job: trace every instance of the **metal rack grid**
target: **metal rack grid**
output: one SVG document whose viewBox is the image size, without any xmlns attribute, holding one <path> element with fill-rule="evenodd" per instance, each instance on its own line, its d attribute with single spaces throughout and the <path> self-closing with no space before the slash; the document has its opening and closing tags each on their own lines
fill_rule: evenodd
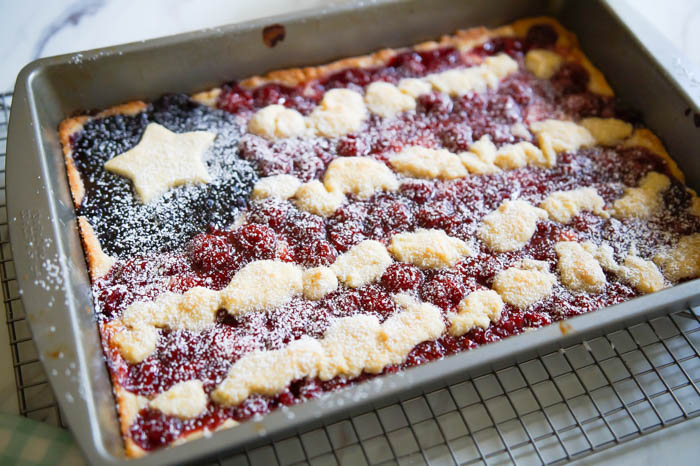
<svg viewBox="0 0 700 466">
<path fill-rule="evenodd" d="M 548 464 L 578 459 L 700 415 L 700 308 L 683 310 L 473 379 L 291 437 L 217 461 L 226 465 L 265 464 L 378 464 L 382 463 L 437 464 L 491 464 L 495 463 Z M 11 94 L 0 94 L 0 273 L 20 411 L 22 415 L 56 425 L 64 425 L 35 350 L 19 293 L 9 244 L 5 192 L 5 151 Z"/>
</svg>

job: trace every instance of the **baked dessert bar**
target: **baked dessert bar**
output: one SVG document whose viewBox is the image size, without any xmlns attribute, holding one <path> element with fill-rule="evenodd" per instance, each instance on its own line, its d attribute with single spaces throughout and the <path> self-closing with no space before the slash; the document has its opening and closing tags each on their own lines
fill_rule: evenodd
<svg viewBox="0 0 700 466">
<path fill-rule="evenodd" d="M 65 120 L 60 127 L 60 136 L 92 285 L 96 316 L 113 384 L 127 453 L 132 456 L 177 443 L 382 374 L 395 372 L 687 281 L 700 275 L 700 202 L 657 137 L 632 112 L 619 106 L 607 81 L 577 47 L 575 37 L 551 18 L 530 18 L 493 30 L 475 28 L 407 49 L 387 50 L 316 67 L 276 71 L 192 96 L 166 95 L 152 103 L 135 102 Z"/>
</svg>

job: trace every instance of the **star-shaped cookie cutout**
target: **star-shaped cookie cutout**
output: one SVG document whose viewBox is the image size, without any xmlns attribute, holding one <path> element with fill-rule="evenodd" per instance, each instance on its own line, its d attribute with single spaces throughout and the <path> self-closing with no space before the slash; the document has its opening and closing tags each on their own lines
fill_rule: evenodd
<svg viewBox="0 0 700 466">
<path fill-rule="evenodd" d="M 146 128 L 139 143 L 131 149 L 111 159 L 104 164 L 105 169 L 121 176 L 131 179 L 136 194 L 144 205 L 174 187 L 189 183 L 209 183 L 210 176 L 202 159 L 203 154 L 214 141 L 216 134 L 204 131 L 197 131 L 177 134 L 156 123 L 150 123 Z"/>
</svg>

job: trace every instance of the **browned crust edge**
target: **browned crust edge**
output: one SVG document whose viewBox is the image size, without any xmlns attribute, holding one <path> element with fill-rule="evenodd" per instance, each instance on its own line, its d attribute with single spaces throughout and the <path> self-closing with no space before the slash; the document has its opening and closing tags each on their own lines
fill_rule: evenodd
<svg viewBox="0 0 700 466">
<path fill-rule="evenodd" d="M 129 434 L 129 430 L 140 410 L 146 407 L 148 401 L 146 397 L 140 396 L 128 391 L 121 385 L 115 372 L 110 371 L 110 375 L 120 430 L 124 441 L 125 455 L 130 458 L 137 458 L 146 455 L 148 452 L 135 443 Z M 111 343 L 111 336 L 123 328 L 120 320 L 115 320 L 107 323 L 100 327 L 100 334 L 106 358 L 111 361 L 115 358 L 118 351 Z"/>
<path fill-rule="evenodd" d="M 463 51 L 467 51 L 493 38 L 502 37 L 524 36 L 531 25 L 545 23 L 550 24 L 559 34 L 558 46 L 567 47 L 576 47 L 577 41 L 574 35 L 563 27 L 558 21 L 550 17 L 536 17 L 519 20 L 511 24 L 492 29 L 477 27 L 457 31 L 452 35 L 445 35 L 435 41 L 428 41 L 409 47 L 398 49 L 383 49 L 367 55 L 345 58 L 323 65 L 310 67 L 292 68 L 271 71 L 263 75 L 254 76 L 243 80 L 239 83 L 243 88 L 251 89 L 269 83 L 275 83 L 290 86 L 295 86 L 304 82 L 318 79 L 344 69 L 353 68 L 365 68 L 379 66 L 386 63 L 397 54 L 411 49 L 419 51 L 432 50 L 441 47 L 451 46 Z"/>
<path fill-rule="evenodd" d="M 103 118 L 119 114 L 123 115 L 132 116 L 137 114 L 144 110 L 148 107 L 147 103 L 143 101 L 137 100 L 114 106 L 102 111 L 95 116 L 95 118 Z"/>
<path fill-rule="evenodd" d="M 643 147 L 662 158 L 666 163 L 670 173 L 680 181 L 685 183 L 685 178 L 684 174 L 680 169 L 677 164 L 668 153 L 660 139 L 649 129 L 645 128 L 636 129 L 632 134 L 623 144 L 627 147 Z"/>
<path fill-rule="evenodd" d="M 135 458 L 144 456 L 148 453 L 135 443 L 128 434 L 130 427 L 141 409 L 145 407 L 145 403 L 144 398 L 133 394 L 119 385 L 117 381 L 113 379 L 114 392 L 117 403 L 121 433 L 124 440 L 126 457 Z"/>
<path fill-rule="evenodd" d="M 549 17 L 537 17 L 518 20 L 511 24 L 491 30 L 481 27 L 458 31 L 453 35 L 446 35 L 435 41 L 430 41 L 415 45 L 413 49 L 420 51 L 450 46 L 466 51 L 496 37 L 524 37 L 531 25 L 546 23 L 553 27 L 559 35 L 556 47 L 568 60 L 577 62 L 587 69 L 591 77 L 590 90 L 601 95 L 612 96 L 613 92 L 603 75 L 578 48 L 578 42 L 574 34 L 564 28 L 556 19 Z M 250 89 L 269 83 L 276 83 L 294 86 L 306 81 L 314 80 L 347 68 L 364 68 L 382 65 L 404 49 L 384 49 L 368 55 L 346 58 L 321 66 L 275 70 L 263 75 L 251 77 L 239 83 L 244 87 Z M 142 101 L 134 101 L 114 106 L 93 116 L 84 115 L 66 119 L 59 125 L 59 137 L 63 150 L 69 184 L 76 209 L 81 205 L 85 192 L 83 183 L 72 156 L 71 137 L 82 129 L 87 121 L 119 114 L 134 115 L 146 109 L 148 105 Z M 128 434 L 131 423 L 138 412 L 139 402 L 137 396 L 126 391 L 113 376 L 112 380 L 126 455 L 132 459 L 148 454 L 132 440 Z M 79 217 L 78 222 L 90 276 L 93 281 L 106 273 L 114 259 L 105 254 L 92 227 L 85 217 Z M 638 129 L 625 144 L 642 146 L 661 156 L 667 163 L 672 174 L 683 182 L 684 176 L 659 139 L 649 129 Z M 193 100 L 214 107 L 221 92 L 220 87 L 191 95 Z M 200 437 L 201 433 L 194 432 L 177 440 L 174 445 Z M 216 430 L 232 427 L 238 423 L 225 423 Z"/>
<path fill-rule="evenodd" d="M 439 40 L 424 42 L 410 47 L 399 49 L 385 49 L 366 55 L 341 59 L 324 65 L 273 70 L 263 75 L 253 76 L 243 80 L 239 83 L 243 88 L 252 89 L 266 84 L 273 83 L 289 86 L 295 86 L 305 82 L 316 80 L 347 68 L 368 68 L 385 64 L 398 53 L 411 49 L 419 51 L 430 50 L 441 47 L 453 46 L 461 51 L 467 51 L 493 38 L 500 37 L 524 37 L 530 27 L 536 24 L 547 24 L 553 27 L 559 35 L 556 46 L 568 61 L 577 62 L 590 73 L 589 91 L 606 96 L 614 96 L 613 91 L 604 76 L 578 48 L 578 42 L 576 36 L 561 25 L 556 19 L 549 17 L 533 17 L 519 20 L 511 24 L 494 29 L 479 27 L 463 30 L 458 30 L 455 34 L 442 36 Z M 192 98 L 198 102 L 214 107 L 221 91 L 218 87 L 210 90 L 194 94 Z"/>
<path fill-rule="evenodd" d="M 193 94 L 191 98 L 195 101 L 213 108 L 215 109 L 218 98 L 221 93 L 221 88 L 214 88 L 209 90 Z"/>
<path fill-rule="evenodd" d="M 304 82 L 320 79 L 336 72 L 350 68 L 368 68 L 382 65 L 386 63 L 399 53 L 412 49 L 419 51 L 431 50 L 440 47 L 453 46 L 463 51 L 467 50 L 482 44 L 493 37 L 508 36 L 512 35 L 511 27 L 505 26 L 497 29 L 491 30 L 482 27 L 478 27 L 466 30 L 459 30 L 453 35 L 442 36 L 438 41 L 429 41 L 417 44 L 410 48 L 394 49 L 383 49 L 367 55 L 345 58 L 323 65 L 311 67 L 293 68 L 271 71 L 264 75 L 251 77 L 239 82 L 242 87 L 250 89 L 269 83 L 275 83 L 290 86 L 295 86 Z"/>
<path fill-rule="evenodd" d="M 114 263 L 115 259 L 105 253 L 102 248 L 98 238 L 92 226 L 86 217 L 79 216 L 77 220 L 85 255 L 91 281 L 93 282 L 106 274 Z"/>
<path fill-rule="evenodd" d="M 133 101 L 127 103 L 114 106 L 99 113 L 94 116 L 83 115 L 66 119 L 61 122 L 58 129 L 59 137 L 63 152 L 67 178 L 74 206 L 76 210 L 80 207 L 85 195 L 85 190 L 83 181 L 73 159 L 72 136 L 82 130 L 85 124 L 92 119 L 103 118 L 117 114 L 128 115 L 134 115 L 146 109 L 148 104 L 142 101 Z M 95 281 L 106 273 L 114 262 L 113 258 L 104 253 L 98 238 L 92 226 L 85 217 L 78 217 L 77 222 L 91 281 Z"/>
<path fill-rule="evenodd" d="M 117 402 L 117 409 L 119 416 L 120 429 L 124 439 L 126 456 L 130 458 L 137 458 L 142 457 L 148 453 L 131 439 L 128 434 L 130 428 L 137 416 L 139 411 L 148 406 L 148 398 L 133 394 L 122 387 L 113 376 L 114 395 Z M 200 430 L 191 432 L 178 438 L 173 442 L 172 446 L 178 445 L 206 436 L 205 432 Z M 231 419 L 227 419 L 213 431 L 218 431 L 236 426 L 238 422 Z"/>
<path fill-rule="evenodd" d="M 72 135 L 77 133 L 82 130 L 84 123 L 90 119 L 86 116 L 81 116 L 63 120 L 59 126 L 59 138 L 62 148 L 67 172 L 67 176 L 73 202 L 75 209 L 79 208 L 82 203 L 85 193 L 84 185 L 76 166 L 72 154 L 72 148 L 71 139 Z"/>
</svg>

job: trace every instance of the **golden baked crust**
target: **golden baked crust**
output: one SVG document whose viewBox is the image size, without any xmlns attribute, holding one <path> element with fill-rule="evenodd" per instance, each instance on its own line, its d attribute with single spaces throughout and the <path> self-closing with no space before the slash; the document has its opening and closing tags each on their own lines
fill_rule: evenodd
<svg viewBox="0 0 700 466">
<path fill-rule="evenodd" d="M 72 155 L 71 136 L 81 131 L 85 122 L 90 118 L 86 116 L 81 116 L 63 120 L 59 127 L 59 139 L 61 143 L 65 161 L 69 185 L 75 209 L 80 207 L 85 194 L 84 185 L 77 169 Z"/>
<path fill-rule="evenodd" d="M 125 452 L 128 457 L 135 458 L 148 454 L 129 437 L 129 429 L 133 421 L 144 406 L 143 398 L 128 391 L 122 387 L 114 371 L 110 371 L 117 412 L 119 418 L 120 428 L 125 445 Z M 110 340 L 112 335 L 121 330 L 121 323 L 118 321 L 112 321 L 105 324 L 100 324 L 100 332 L 105 354 L 116 350 Z"/>
<path fill-rule="evenodd" d="M 132 101 L 127 103 L 114 106 L 107 109 L 99 113 L 94 117 L 101 118 L 108 117 L 114 115 L 120 114 L 129 116 L 134 115 L 146 109 L 148 104 L 142 101 Z"/>
<path fill-rule="evenodd" d="M 614 94 L 603 74 L 590 61 L 578 47 L 578 42 L 576 36 L 571 32 L 565 29 L 556 19 L 549 17 L 535 17 L 522 19 L 515 22 L 511 26 L 515 36 L 521 37 L 526 35 L 528 30 L 534 25 L 539 24 L 549 24 L 558 34 L 558 38 L 556 44 L 557 51 L 566 55 L 566 60 L 578 63 L 588 71 L 590 78 L 589 88 L 592 92 L 607 96 L 613 96 Z"/>
<path fill-rule="evenodd" d="M 105 275 L 114 263 L 114 259 L 104 252 L 91 224 L 89 222 L 86 217 L 80 216 L 78 219 L 78 224 L 90 276 L 92 282 Z"/>
<path fill-rule="evenodd" d="M 143 456 L 148 453 L 135 443 L 128 435 L 130 425 L 137 416 L 139 411 L 142 407 L 137 396 L 122 388 L 113 377 L 114 392 L 117 403 L 120 422 L 120 427 L 125 443 L 125 448 L 127 456 L 134 458 Z"/>
<path fill-rule="evenodd" d="M 456 31 L 455 34 L 442 36 L 439 40 L 420 43 L 409 48 L 397 49 L 383 49 L 367 55 L 345 58 L 327 64 L 312 67 L 290 68 L 271 71 L 263 75 L 252 76 L 239 82 L 240 86 L 247 89 L 252 89 L 266 84 L 273 83 L 289 86 L 295 86 L 305 82 L 320 79 L 336 72 L 351 68 L 368 68 L 383 65 L 396 55 L 411 48 L 417 51 L 424 51 L 443 47 L 452 46 L 462 51 L 467 51 L 497 37 L 524 37 L 531 26 L 538 24 L 547 24 L 553 27 L 558 34 L 556 45 L 558 52 L 566 56 L 567 61 L 579 63 L 589 72 L 591 82 L 590 87 L 592 91 L 607 96 L 614 96 L 613 92 L 603 75 L 578 48 L 578 42 L 576 36 L 561 25 L 556 19 L 549 17 L 534 17 L 516 21 L 512 24 L 493 29 L 478 27 Z M 197 93 L 192 96 L 194 100 L 213 107 L 221 91 L 218 87 L 208 91 Z"/>
<path fill-rule="evenodd" d="M 366 55 L 341 59 L 328 64 L 313 67 L 293 68 L 271 71 L 263 75 L 254 76 L 241 81 L 240 85 L 245 88 L 251 89 L 265 84 L 272 83 L 294 86 L 307 81 L 318 79 L 341 70 L 351 68 L 366 68 L 383 65 L 396 55 L 411 48 L 417 51 L 431 50 L 442 47 L 452 46 L 462 51 L 467 51 L 484 43 L 492 38 L 501 37 L 526 36 L 527 31 L 532 25 L 545 23 L 551 25 L 559 35 L 556 46 L 563 47 L 577 47 L 577 41 L 575 35 L 566 29 L 555 19 L 548 17 L 537 17 L 519 20 L 512 24 L 493 29 L 478 27 L 457 31 L 452 35 L 444 35 L 439 40 L 420 43 L 409 48 L 397 49 L 385 49 Z"/>
<path fill-rule="evenodd" d="M 531 25 L 546 23 L 553 27 L 558 34 L 556 50 L 565 60 L 578 63 L 588 71 L 590 76 L 589 90 L 604 96 L 612 96 L 613 92 L 602 74 L 577 47 L 576 37 L 553 18 L 539 17 L 519 20 L 509 25 L 490 30 L 482 27 L 458 31 L 453 35 L 446 35 L 435 41 L 430 41 L 415 45 L 413 49 L 421 51 L 450 46 L 465 52 L 495 37 L 524 37 Z M 292 86 L 319 79 L 347 68 L 363 68 L 379 66 L 386 63 L 399 53 L 408 49 L 384 49 L 371 54 L 343 59 L 324 65 L 271 71 L 263 75 L 250 77 L 238 83 L 244 88 L 251 89 L 270 83 Z M 84 115 L 66 119 L 59 125 L 59 136 L 64 156 L 68 180 L 75 208 L 79 209 L 85 195 L 85 187 L 72 155 L 71 138 L 90 120 L 119 114 L 133 115 L 145 110 L 149 105 L 142 101 L 134 101 L 112 107 L 93 116 Z M 137 397 L 124 389 L 113 374 L 112 381 L 127 457 L 140 457 L 147 453 L 129 437 L 129 428 L 141 407 Z M 91 280 L 95 281 L 109 270 L 114 260 L 104 252 L 93 227 L 85 217 L 78 217 L 78 224 Z M 669 156 L 660 140 L 649 129 L 638 129 L 625 145 L 642 146 L 661 156 L 667 163 L 672 174 L 682 181 L 684 176 L 676 164 Z M 191 99 L 214 108 L 221 93 L 220 87 L 192 95 Z M 114 321 L 104 325 L 101 331 L 106 351 L 115 350 L 109 336 L 119 330 L 119 324 Z M 177 444 L 202 435 L 196 432 L 177 440 Z M 228 427 L 231 423 L 220 426 Z"/>
<path fill-rule="evenodd" d="M 81 206 L 85 193 L 84 184 L 73 158 L 73 151 L 71 141 L 72 136 L 82 130 L 85 123 L 92 119 L 105 118 L 116 114 L 129 115 L 134 115 L 146 109 L 148 105 L 142 101 L 133 101 L 108 108 L 91 117 L 86 115 L 69 118 L 61 122 L 58 130 L 66 167 L 66 173 L 74 206 L 77 210 Z M 85 217 L 78 217 L 78 227 L 84 250 L 89 274 L 92 281 L 104 275 L 115 261 L 105 253 L 93 228 Z"/>
<path fill-rule="evenodd" d="M 250 89 L 272 82 L 290 86 L 295 86 L 306 81 L 315 80 L 338 71 L 349 68 L 364 68 L 381 65 L 396 55 L 397 51 L 392 49 L 383 49 L 375 53 L 363 56 L 342 59 L 332 63 L 315 67 L 293 68 L 272 71 L 263 76 L 255 76 L 241 81 L 240 85 L 245 88 Z"/>
<path fill-rule="evenodd" d="M 646 128 L 640 128 L 635 130 L 631 136 L 624 142 L 625 146 L 632 147 L 642 147 L 647 149 L 661 157 L 666 163 L 672 175 L 682 182 L 685 182 L 685 176 L 676 163 L 668 153 L 660 139 L 650 130 Z"/>
<path fill-rule="evenodd" d="M 214 88 L 207 91 L 200 92 L 192 95 L 191 98 L 195 101 L 200 103 L 211 107 L 215 107 L 218 98 L 221 93 L 221 88 Z"/>
<path fill-rule="evenodd" d="M 509 26 L 505 26 L 505 28 L 510 28 L 513 36 L 524 37 L 530 28 L 535 25 L 546 24 L 552 27 L 558 34 L 556 45 L 566 47 L 574 47 L 578 46 L 578 42 L 574 34 L 562 26 L 560 22 L 554 18 L 545 16 L 541 16 L 535 17 L 524 18 L 517 20 Z"/>
</svg>

